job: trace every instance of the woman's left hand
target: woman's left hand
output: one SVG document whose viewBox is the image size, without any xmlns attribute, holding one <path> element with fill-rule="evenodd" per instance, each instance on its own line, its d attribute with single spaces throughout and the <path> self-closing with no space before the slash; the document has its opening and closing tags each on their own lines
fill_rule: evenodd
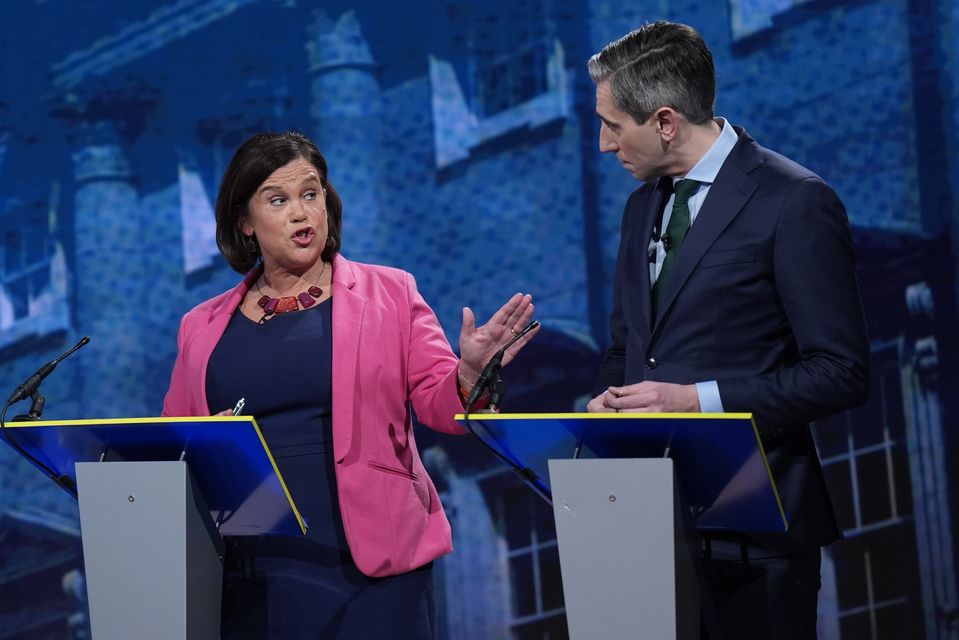
<svg viewBox="0 0 959 640">
<path fill-rule="evenodd" d="M 461 356 L 460 374 L 471 382 L 475 381 L 491 357 L 501 348 L 528 325 L 534 311 L 531 295 L 517 293 L 493 315 L 486 324 L 476 327 L 474 314 L 469 307 L 463 307 L 463 320 L 459 343 Z M 502 361 L 503 366 L 508 364 L 516 355 L 539 331 L 538 327 L 514 343 L 506 352 Z"/>
</svg>

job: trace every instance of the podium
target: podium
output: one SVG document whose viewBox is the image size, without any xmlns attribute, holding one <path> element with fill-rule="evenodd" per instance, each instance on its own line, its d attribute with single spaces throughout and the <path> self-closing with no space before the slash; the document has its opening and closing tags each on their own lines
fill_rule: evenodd
<svg viewBox="0 0 959 640">
<path fill-rule="evenodd" d="M 535 491 L 552 502 L 570 637 L 574 639 L 601 638 L 700 639 L 700 589 L 694 562 L 699 554 L 699 531 L 773 532 L 786 530 L 789 526 L 751 414 L 692 414 L 569 413 L 563 414 L 475 414 L 470 417 L 471 431 L 508 462 Z"/>
<path fill-rule="evenodd" d="M 92 635 L 98 640 L 129 639 L 219 639 L 224 535 L 305 534 L 306 526 L 289 493 L 255 420 L 248 416 L 229 417 L 151 418 L 8 423 L 6 434 L 43 464 L 70 477 L 78 488 L 81 531 Z"/>
</svg>

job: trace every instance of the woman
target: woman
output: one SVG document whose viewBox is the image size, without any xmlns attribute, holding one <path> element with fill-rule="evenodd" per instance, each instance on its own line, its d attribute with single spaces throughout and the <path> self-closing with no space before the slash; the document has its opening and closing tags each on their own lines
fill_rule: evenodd
<svg viewBox="0 0 959 640">
<path fill-rule="evenodd" d="M 179 352 L 164 405 L 164 415 L 229 415 L 237 398 L 246 397 L 246 413 L 256 416 L 290 491 L 310 526 L 307 537 L 228 538 L 224 589 L 223 638 L 432 638 L 435 630 L 431 561 L 452 550 L 450 525 L 419 456 L 411 428 L 410 406 L 420 421 L 442 432 L 462 433 L 454 418 L 487 360 L 529 322 L 534 309 L 529 295 L 516 294 L 479 329 L 470 310 L 464 307 L 459 359 L 454 355 L 433 312 L 418 293 L 412 276 L 400 270 L 352 262 L 339 255 L 342 204 L 328 177 L 326 161 L 310 139 L 295 133 L 257 135 L 240 146 L 225 174 L 216 202 L 218 246 L 232 267 L 247 276 L 237 287 L 197 306 L 183 317 L 178 338 Z M 533 335 L 532 331 L 506 353 L 506 364 Z"/>
</svg>

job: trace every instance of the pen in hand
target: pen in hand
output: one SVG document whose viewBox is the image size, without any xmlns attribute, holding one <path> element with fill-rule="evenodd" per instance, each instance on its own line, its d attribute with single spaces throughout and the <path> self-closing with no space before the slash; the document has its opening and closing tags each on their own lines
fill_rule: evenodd
<svg viewBox="0 0 959 640">
<path fill-rule="evenodd" d="M 245 398 L 241 398 L 237 402 L 235 406 L 232 411 L 232 416 L 237 416 L 242 414 L 242 411 L 245 405 Z"/>
</svg>

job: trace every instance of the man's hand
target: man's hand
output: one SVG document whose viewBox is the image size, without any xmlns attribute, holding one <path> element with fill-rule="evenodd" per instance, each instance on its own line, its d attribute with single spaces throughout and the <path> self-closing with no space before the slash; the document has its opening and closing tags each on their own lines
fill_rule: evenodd
<svg viewBox="0 0 959 640">
<path fill-rule="evenodd" d="M 603 413 L 612 412 L 614 411 L 605 405 L 605 399 L 608 392 L 605 392 L 589 401 L 586 408 L 587 412 L 596 413 Z"/>
<path fill-rule="evenodd" d="M 697 413 L 701 411 L 696 385 L 684 385 L 649 381 L 645 381 L 637 384 L 620 387 L 609 387 L 607 391 L 591 400 L 587 406 L 588 412 L 640 412 L 663 413 Z"/>
</svg>

